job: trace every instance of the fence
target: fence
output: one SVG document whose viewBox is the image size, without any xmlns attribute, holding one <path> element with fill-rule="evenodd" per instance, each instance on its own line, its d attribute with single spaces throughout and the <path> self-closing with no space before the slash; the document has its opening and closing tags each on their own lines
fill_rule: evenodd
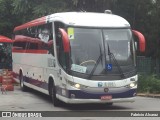
<svg viewBox="0 0 160 120">
<path fill-rule="evenodd" d="M 149 74 L 153 72 L 152 69 L 153 69 L 152 67 L 153 65 L 152 64 L 152 60 L 153 59 L 142 56 L 138 56 L 137 59 L 137 69 L 138 73 L 145 74 Z"/>
<path fill-rule="evenodd" d="M 158 59 L 153 59 L 150 57 L 141 56 L 137 56 L 137 69 L 138 73 L 145 74 L 150 74 L 154 73 L 155 74 L 160 75 L 160 60 Z"/>
</svg>

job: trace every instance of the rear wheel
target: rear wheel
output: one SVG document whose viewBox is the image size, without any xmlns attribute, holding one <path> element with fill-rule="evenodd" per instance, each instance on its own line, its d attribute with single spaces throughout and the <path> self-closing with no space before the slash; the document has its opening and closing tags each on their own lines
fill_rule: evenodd
<svg viewBox="0 0 160 120">
<path fill-rule="evenodd" d="M 22 72 L 20 72 L 19 81 L 20 79 L 20 86 L 22 91 L 27 91 L 27 88 L 24 84 L 24 78 Z"/>
<path fill-rule="evenodd" d="M 59 101 L 56 97 L 56 88 L 54 82 L 53 81 L 49 83 L 49 93 L 51 97 L 52 102 L 54 106 L 60 106 L 60 99 Z"/>
</svg>

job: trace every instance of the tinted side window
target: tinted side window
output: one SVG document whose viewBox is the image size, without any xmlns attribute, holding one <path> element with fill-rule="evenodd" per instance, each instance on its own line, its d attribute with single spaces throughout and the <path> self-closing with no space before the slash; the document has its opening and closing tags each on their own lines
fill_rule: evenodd
<svg viewBox="0 0 160 120">
<path fill-rule="evenodd" d="M 21 30 L 15 32 L 15 40 L 16 40 L 18 41 L 13 44 L 17 45 L 15 44 L 21 44 L 18 46 L 23 46 L 23 49 L 36 50 L 47 50 L 48 52 L 48 54 L 50 54 L 54 55 L 53 42 L 53 36 L 52 27 L 52 23 L 49 23 L 47 24 L 36 26 L 31 27 Z M 27 42 L 27 46 L 22 44 L 26 44 Z M 20 40 L 22 42 L 17 42 Z"/>
</svg>

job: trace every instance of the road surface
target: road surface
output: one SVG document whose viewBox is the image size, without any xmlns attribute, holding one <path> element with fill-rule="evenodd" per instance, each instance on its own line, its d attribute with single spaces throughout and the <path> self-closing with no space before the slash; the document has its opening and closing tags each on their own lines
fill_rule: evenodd
<svg viewBox="0 0 160 120">
<path fill-rule="evenodd" d="M 23 92 L 21 91 L 19 86 L 16 86 L 14 91 L 8 91 L 7 94 L 0 94 L 0 111 L 40 111 L 38 112 L 45 111 L 58 111 L 54 113 L 58 113 L 63 115 L 58 117 L 54 118 L 54 120 L 60 120 L 66 112 L 70 114 L 68 115 L 72 118 L 66 117 L 70 120 L 75 120 L 75 117 L 76 117 L 74 112 L 76 111 L 77 117 L 80 120 L 96 120 L 96 113 L 100 118 L 98 119 L 102 120 L 106 118 L 104 117 L 99 116 L 99 115 L 112 112 L 110 113 L 113 114 L 113 118 L 111 114 L 111 119 L 115 120 L 117 118 L 121 119 L 117 116 L 122 113 L 123 114 L 125 114 L 128 110 L 130 115 L 133 111 L 139 111 L 135 113 L 142 111 L 150 111 L 148 112 L 154 111 L 153 113 L 157 113 L 156 111 L 160 111 L 160 98 L 155 98 L 141 97 L 137 96 L 135 102 L 133 103 L 116 103 L 111 106 L 108 106 L 104 104 L 89 104 L 71 105 L 63 104 L 59 107 L 54 107 L 50 99 L 47 95 L 45 95 L 33 90 L 29 90 L 28 92 Z M 141 120 L 145 120 L 147 119 L 149 120 L 149 118 L 142 117 Z M 158 120 L 159 117 L 155 117 L 153 118 Z M 86 115 L 87 111 L 89 113 L 88 116 Z M 135 115 L 133 118 L 133 115 L 130 119 L 135 118 Z M 74 117 L 72 117 L 72 113 L 73 115 Z M 141 119 L 136 119 L 139 120 Z"/>
</svg>

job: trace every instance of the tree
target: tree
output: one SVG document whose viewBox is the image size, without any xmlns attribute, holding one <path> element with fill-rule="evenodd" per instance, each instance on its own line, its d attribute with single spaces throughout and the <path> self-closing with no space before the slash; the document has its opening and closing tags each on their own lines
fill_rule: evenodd
<svg viewBox="0 0 160 120">
<path fill-rule="evenodd" d="M 16 24 L 16 19 L 14 15 L 12 13 L 13 8 L 12 4 L 12 0 L 0 0 L 0 34 L 3 35 L 10 37 L 11 37 L 12 32 L 15 24 Z"/>
<path fill-rule="evenodd" d="M 15 0 L 17 1 L 13 1 L 14 9 L 14 13 L 22 17 L 23 21 L 25 22 L 31 20 L 35 18 L 44 16 L 49 14 L 58 12 L 67 11 L 67 5 L 65 1 L 66 0 L 46 0 L 48 1 L 40 0 Z"/>
<path fill-rule="evenodd" d="M 108 9 L 112 9 L 116 0 L 72 0 L 72 3 L 74 7 L 75 5 L 74 9 L 80 11 L 95 12 L 104 12 L 104 10 Z"/>
</svg>

